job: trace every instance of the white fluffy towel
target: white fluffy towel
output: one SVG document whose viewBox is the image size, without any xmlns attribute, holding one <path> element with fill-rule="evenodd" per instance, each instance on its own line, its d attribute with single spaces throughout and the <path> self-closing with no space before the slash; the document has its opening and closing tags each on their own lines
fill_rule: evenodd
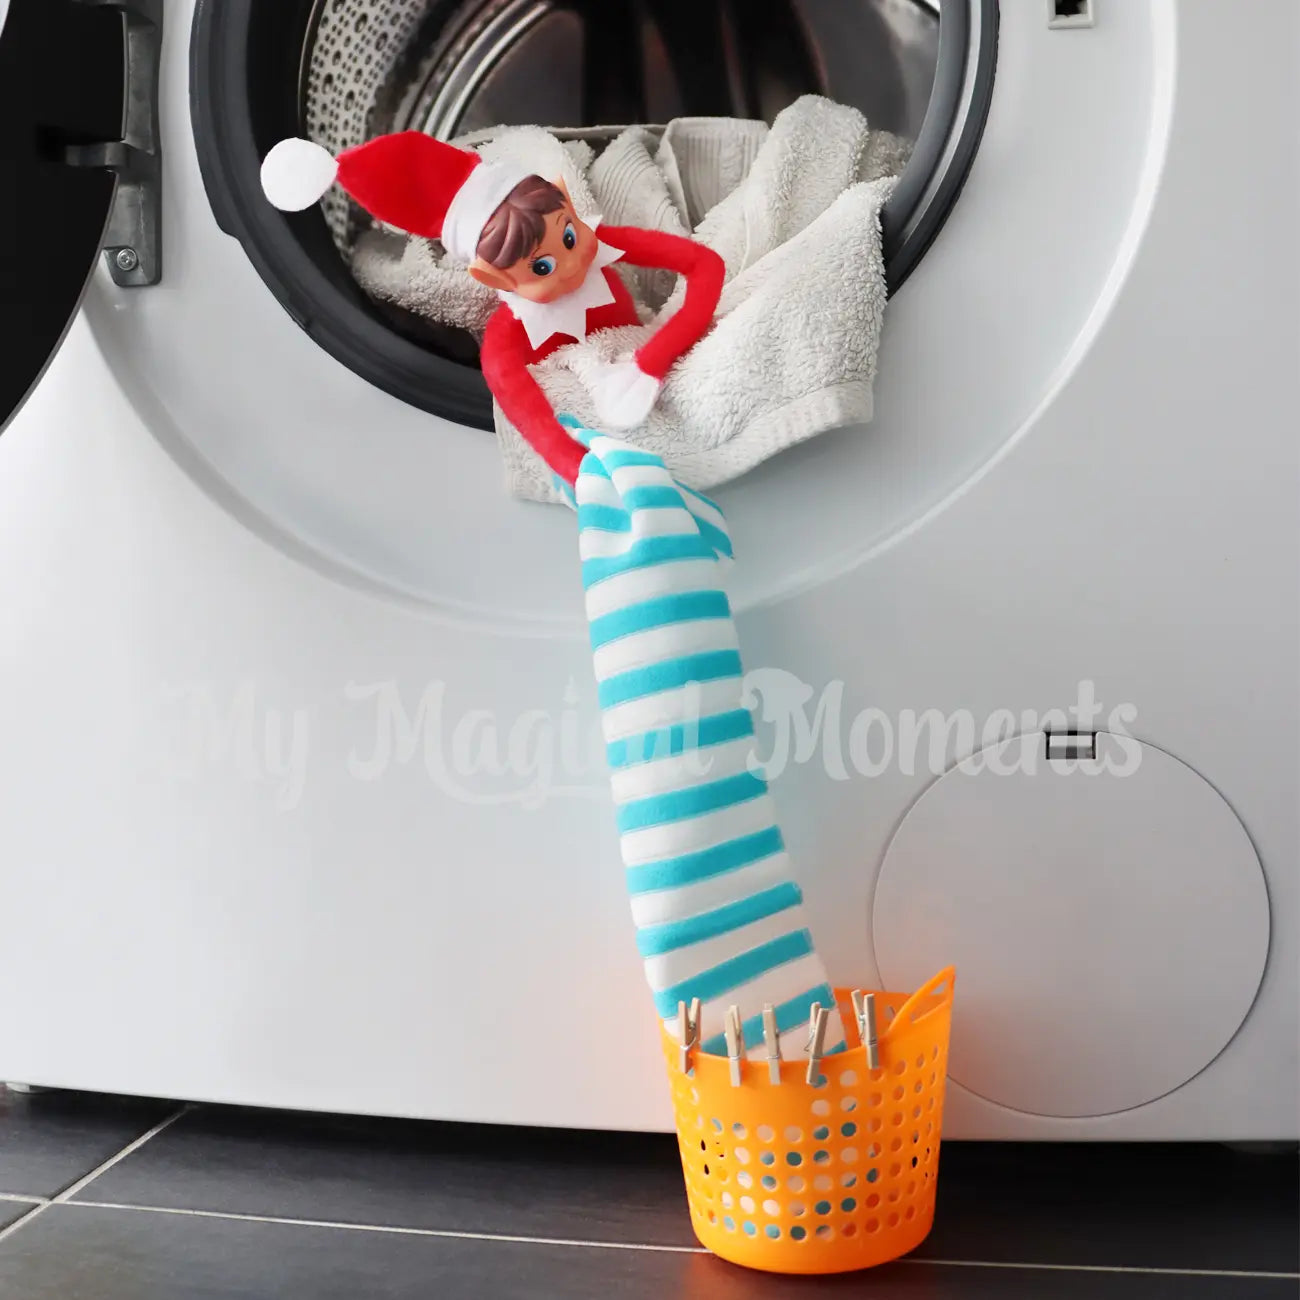
<svg viewBox="0 0 1300 1300">
<path fill-rule="evenodd" d="M 550 132 L 535 127 L 500 128 L 458 141 L 493 157 L 528 158 L 544 176 L 563 176 L 582 216 L 692 236 L 722 254 L 728 271 L 714 329 L 672 369 L 649 420 L 623 437 L 661 457 L 678 480 L 701 490 L 734 479 L 773 455 L 830 428 L 869 421 L 886 292 L 879 213 L 908 157 L 908 142 L 870 128 L 858 110 L 807 95 L 780 114 L 770 129 L 762 122 L 699 118 L 676 119 L 663 128 L 631 127 L 616 134 L 597 156 L 590 142 L 609 138 L 609 130 Z M 364 290 L 434 321 L 480 334 L 498 301 L 432 244 L 373 230 L 357 241 L 352 270 Z M 620 266 L 646 324 L 608 331 L 556 351 L 533 370 L 555 409 L 588 424 L 597 422 L 590 382 L 601 366 L 635 349 L 653 331 L 655 318 L 674 310 L 684 290 L 673 274 Z M 496 426 L 511 493 L 531 500 L 560 501 L 549 470 L 497 409 Z"/>
</svg>

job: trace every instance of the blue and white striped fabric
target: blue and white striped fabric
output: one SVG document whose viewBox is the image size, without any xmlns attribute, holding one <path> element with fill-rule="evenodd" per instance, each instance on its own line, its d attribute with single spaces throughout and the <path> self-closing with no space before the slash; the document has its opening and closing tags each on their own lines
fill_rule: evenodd
<svg viewBox="0 0 1300 1300">
<path fill-rule="evenodd" d="M 808 928 L 799 887 L 793 882 L 766 781 L 750 768 L 754 723 L 743 702 L 743 672 L 736 631 L 721 578 L 733 555 L 726 523 L 716 504 L 674 480 L 659 457 L 564 420 L 589 449 L 570 499 L 576 509 L 586 607 L 621 846 L 640 949 L 658 1013 L 674 1029 L 678 1002 L 701 998 L 703 1049 L 725 1055 L 723 1028 L 728 1005 L 740 1007 L 748 1052 L 762 1055 L 761 1008 L 772 1003 L 782 1035 L 798 1035 L 798 1043 L 783 1046 L 787 1058 L 803 1050 L 811 1003 L 834 1008 L 834 999 Z M 824 1046 L 829 1053 L 844 1045 L 840 1019 L 833 1013 Z"/>
</svg>

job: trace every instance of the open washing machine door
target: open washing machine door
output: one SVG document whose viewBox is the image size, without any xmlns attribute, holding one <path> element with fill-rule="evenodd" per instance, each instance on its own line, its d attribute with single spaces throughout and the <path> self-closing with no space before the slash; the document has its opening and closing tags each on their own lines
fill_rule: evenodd
<svg viewBox="0 0 1300 1300">
<path fill-rule="evenodd" d="M 102 249 L 116 284 L 126 287 L 156 283 L 160 272 L 156 92 L 162 0 L 124 0 L 98 6 L 67 0 L 1 0 L 0 5 L 0 119 L 6 123 L 0 147 L 0 259 L 0 295 L 11 323 L 0 364 L 0 429 L 5 426 L 41 378 L 76 315 Z"/>
</svg>

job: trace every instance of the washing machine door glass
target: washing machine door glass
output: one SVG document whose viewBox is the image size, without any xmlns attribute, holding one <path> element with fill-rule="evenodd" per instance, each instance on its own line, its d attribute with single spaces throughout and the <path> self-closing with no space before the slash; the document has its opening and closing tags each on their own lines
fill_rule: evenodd
<svg viewBox="0 0 1300 1300">
<path fill-rule="evenodd" d="M 93 146 L 123 136 L 125 15 L 117 9 L 61 0 L 0 0 L 0 245 L 0 308 L 3 312 L 4 347 L 0 351 L 0 429 L 7 423 L 42 375 L 76 313 L 103 244 L 117 183 L 111 169 L 77 163 L 98 156 Z"/>
</svg>

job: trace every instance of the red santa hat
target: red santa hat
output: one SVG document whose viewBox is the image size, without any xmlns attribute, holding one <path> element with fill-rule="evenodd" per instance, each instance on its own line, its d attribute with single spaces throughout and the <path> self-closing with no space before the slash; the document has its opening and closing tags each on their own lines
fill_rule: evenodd
<svg viewBox="0 0 1300 1300">
<path fill-rule="evenodd" d="M 535 172 L 514 160 L 486 161 L 477 153 L 455 147 L 414 130 L 382 136 L 333 157 L 325 148 L 304 139 L 286 139 L 275 146 L 267 156 L 260 171 L 263 188 L 271 204 L 284 211 L 302 211 L 319 201 L 335 181 L 378 220 L 417 235 L 440 240 L 450 255 L 468 264 L 474 260 L 482 229 L 517 184 Z"/>
</svg>

